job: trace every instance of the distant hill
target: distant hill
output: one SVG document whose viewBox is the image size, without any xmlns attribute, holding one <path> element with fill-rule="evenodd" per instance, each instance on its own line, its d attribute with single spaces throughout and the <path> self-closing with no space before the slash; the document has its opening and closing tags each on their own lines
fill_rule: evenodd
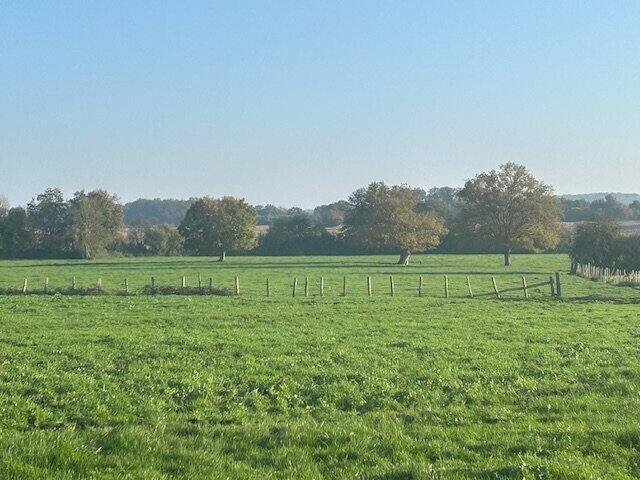
<svg viewBox="0 0 640 480">
<path fill-rule="evenodd" d="M 637 200 L 640 201 L 640 194 L 633 193 L 605 192 L 601 192 L 597 193 L 571 194 L 560 195 L 561 198 L 572 200 L 585 200 L 591 202 L 595 200 L 604 199 L 606 195 L 610 194 L 613 195 L 616 200 L 623 204 L 628 205 Z"/>
<path fill-rule="evenodd" d="M 182 220 L 195 199 L 184 200 L 172 199 L 142 199 L 142 198 L 124 205 L 124 218 L 126 226 L 141 222 L 146 222 L 153 225 L 166 223 L 177 226 Z"/>
</svg>

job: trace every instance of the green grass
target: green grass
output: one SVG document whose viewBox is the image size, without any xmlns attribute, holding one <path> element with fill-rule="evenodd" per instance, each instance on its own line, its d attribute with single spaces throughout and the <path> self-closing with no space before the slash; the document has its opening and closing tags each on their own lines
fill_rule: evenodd
<svg viewBox="0 0 640 480">
<path fill-rule="evenodd" d="M 26 276 L 34 289 L 48 276 L 52 287 L 67 288 L 72 276 L 85 288 L 101 277 L 105 288 L 116 294 L 126 277 L 133 291 L 144 288 L 153 274 L 159 284 L 178 285 L 183 274 L 192 286 L 199 273 L 217 286 L 231 288 L 235 274 L 241 279 L 241 296 L 0 296 L 0 478 L 5 479 L 158 479 L 293 478 L 297 479 L 546 478 L 638 478 L 640 472 L 640 292 L 634 288 L 605 285 L 563 274 L 564 300 L 553 299 L 545 287 L 526 300 L 516 291 L 503 298 L 466 298 L 465 276 L 470 273 L 475 292 L 490 292 L 493 275 L 501 288 L 520 284 L 523 273 L 531 283 L 568 268 L 566 256 L 515 256 L 512 268 L 501 267 L 499 256 L 453 256 L 424 255 L 407 268 L 393 266 L 393 257 L 230 258 L 228 265 L 195 258 L 125 260 L 118 259 L 90 262 L 0 262 L 0 288 L 19 287 Z M 310 298 L 291 298 L 292 277 L 309 276 L 314 287 Z M 444 300 L 442 276 L 450 277 L 451 298 Z M 365 275 L 374 277 L 374 297 L 367 297 Z M 416 297 L 418 276 L 425 277 L 425 297 Z M 395 275 L 396 297 L 389 297 L 388 275 Z M 325 297 L 318 297 L 317 279 L 325 278 Z M 339 297 L 344 275 L 348 278 L 348 297 Z M 272 281 L 273 297 L 265 298 L 266 277 Z"/>
</svg>

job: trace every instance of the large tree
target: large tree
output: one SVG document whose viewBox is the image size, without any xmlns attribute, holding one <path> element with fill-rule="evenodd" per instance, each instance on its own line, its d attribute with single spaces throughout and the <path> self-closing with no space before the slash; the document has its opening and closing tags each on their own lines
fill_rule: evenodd
<svg viewBox="0 0 640 480">
<path fill-rule="evenodd" d="M 116 241 L 123 230 L 123 207 L 116 196 L 102 190 L 96 190 L 88 193 L 82 191 L 76 192 L 74 198 L 70 200 L 69 205 L 72 222 L 73 241 L 75 250 L 82 258 L 89 259 L 93 258 L 104 251 L 108 246 Z"/>
<path fill-rule="evenodd" d="M 433 212 L 420 212 L 418 207 L 422 197 L 418 191 L 405 186 L 389 186 L 381 183 L 372 183 L 367 187 L 355 191 L 349 198 L 350 207 L 344 216 L 343 235 L 347 240 L 368 248 L 394 249 L 400 252 L 398 264 L 408 265 L 411 253 L 417 251 L 424 251 L 438 245 L 441 238 L 447 231 L 441 218 Z"/>
<path fill-rule="evenodd" d="M 503 252 L 505 266 L 510 266 L 512 249 L 540 250 L 554 247 L 559 240 L 561 229 L 561 219 L 562 213 L 559 200 L 554 195 L 551 187 L 538 180 L 523 166 L 508 162 L 496 170 L 479 174 L 473 179 L 466 181 L 464 188 L 457 194 L 463 203 L 458 221 L 466 235 L 472 237 L 480 244 L 484 243 Z"/>
<path fill-rule="evenodd" d="M 186 250 L 195 255 L 219 255 L 219 261 L 225 261 L 226 251 L 250 249 L 255 246 L 256 238 L 256 213 L 254 208 L 242 199 L 227 197 L 216 199 L 209 197 L 203 197 L 191 205 L 178 229 L 184 239 L 184 246 Z"/>
<path fill-rule="evenodd" d="M 70 234 L 71 218 L 69 214 L 68 204 L 64 199 L 61 190 L 57 188 L 48 188 L 27 204 L 27 213 L 36 235 L 38 254 L 46 258 L 52 258 L 67 255 L 71 243 Z"/>
<path fill-rule="evenodd" d="M 26 258 L 32 255 L 36 245 L 36 241 L 34 231 L 28 216 L 24 208 L 20 207 L 16 207 L 8 210 L 7 214 L 3 217 L 0 232 L 3 256 L 10 258 Z"/>
</svg>

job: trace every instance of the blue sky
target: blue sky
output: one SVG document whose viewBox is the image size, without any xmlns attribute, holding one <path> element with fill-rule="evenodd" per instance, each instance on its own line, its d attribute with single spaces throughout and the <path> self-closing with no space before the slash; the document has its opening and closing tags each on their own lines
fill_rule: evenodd
<svg viewBox="0 0 640 480">
<path fill-rule="evenodd" d="M 466 178 L 507 161 L 523 163 L 560 193 L 640 190 L 640 2 L 400 1 L 144 2 L 0 1 L 0 191 L 14 204 L 24 203 L 48 186 L 60 186 L 68 196 L 78 189 L 106 188 L 127 201 L 140 197 L 241 196 L 253 203 L 272 203 L 308 207 L 346 197 L 354 189 L 375 180 L 421 186 L 461 185 Z"/>
</svg>

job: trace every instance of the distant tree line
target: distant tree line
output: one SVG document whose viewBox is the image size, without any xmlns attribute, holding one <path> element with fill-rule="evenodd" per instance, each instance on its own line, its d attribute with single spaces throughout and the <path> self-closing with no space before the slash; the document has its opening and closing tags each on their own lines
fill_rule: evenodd
<svg viewBox="0 0 640 480">
<path fill-rule="evenodd" d="M 378 181 L 353 192 L 348 199 L 320 206 L 311 211 L 298 208 L 284 209 L 271 205 L 254 207 L 239 199 L 231 197 L 178 200 L 139 200 L 123 206 L 117 197 L 102 190 L 77 192 L 71 199 L 65 200 L 60 189 L 48 189 L 23 207 L 9 208 L 6 201 L 0 200 L 0 254 L 10 258 L 92 258 L 105 254 L 128 255 L 199 255 L 216 256 L 223 262 L 228 253 L 272 255 L 386 253 L 397 253 L 399 264 L 407 265 L 413 253 L 429 251 L 454 252 L 499 252 L 504 254 L 504 265 L 510 265 L 512 252 L 548 251 L 568 245 L 568 233 L 561 227 L 562 205 L 549 186 L 536 179 L 523 166 L 508 163 L 495 170 L 482 173 L 467 181 L 462 189 L 446 187 L 424 190 L 403 185 L 387 185 Z M 265 233 L 259 234 L 257 225 L 269 225 Z"/>
<path fill-rule="evenodd" d="M 608 194 L 603 198 L 596 199 L 590 202 L 584 199 L 575 199 L 561 198 L 561 203 L 563 211 L 564 221 L 569 222 L 592 222 L 599 218 L 605 217 L 616 220 L 640 220 L 640 200 L 635 200 L 627 205 L 619 201 L 612 194 Z"/>
</svg>

